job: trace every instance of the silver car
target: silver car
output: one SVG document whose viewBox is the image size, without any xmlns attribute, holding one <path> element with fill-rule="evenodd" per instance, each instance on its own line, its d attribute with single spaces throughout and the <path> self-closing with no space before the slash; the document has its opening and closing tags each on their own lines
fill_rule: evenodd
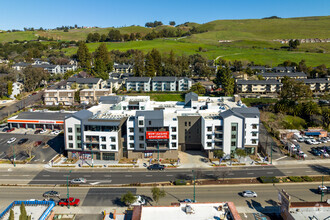
<svg viewBox="0 0 330 220">
<path fill-rule="evenodd" d="M 70 183 L 73 184 L 78 184 L 85 183 L 88 181 L 84 178 L 78 178 L 71 180 Z"/>
<path fill-rule="evenodd" d="M 243 191 L 242 193 L 243 197 L 257 197 L 257 193 L 256 192 L 247 190 L 248 191 Z"/>
</svg>

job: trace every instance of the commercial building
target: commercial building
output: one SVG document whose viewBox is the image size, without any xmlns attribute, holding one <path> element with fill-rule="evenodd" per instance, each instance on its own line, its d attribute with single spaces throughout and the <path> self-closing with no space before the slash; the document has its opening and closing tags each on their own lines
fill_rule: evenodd
<svg viewBox="0 0 330 220">
<path fill-rule="evenodd" d="M 238 213 L 236 208 L 233 202 L 219 202 L 217 203 L 180 203 L 174 204 L 170 206 L 135 206 L 133 210 L 132 220 L 163 220 L 170 219 L 191 220 L 212 219 L 235 220 L 240 220 L 242 219 Z"/>
<path fill-rule="evenodd" d="M 185 102 L 168 101 L 164 102 L 151 101 L 149 96 L 113 96 L 101 97 L 98 105 L 71 115 L 65 118 L 65 148 L 68 152 L 69 157 L 79 154 L 92 154 L 99 159 L 106 159 L 117 160 L 123 157 L 134 158 L 152 157 L 171 158 L 178 158 L 178 151 L 195 150 L 204 152 L 206 156 L 213 158 L 213 150 L 223 150 L 228 157 L 238 148 L 244 148 L 249 154 L 256 154 L 259 136 L 259 112 L 257 108 L 248 108 L 232 97 L 199 97 L 193 93 L 187 93 Z"/>
<path fill-rule="evenodd" d="M 46 110 L 41 111 L 35 110 L 37 111 L 24 112 L 12 117 L 7 120 L 9 128 L 21 128 L 42 129 L 58 129 L 60 130 L 64 128 L 64 121 L 65 117 L 70 115 L 75 112 L 61 111 L 44 111 Z"/>
<path fill-rule="evenodd" d="M 236 84 L 236 88 L 238 93 L 264 93 L 262 94 L 269 93 L 279 93 L 283 84 L 278 81 L 269 79 L 271 80 L 237 80 Z"/>
</svg>

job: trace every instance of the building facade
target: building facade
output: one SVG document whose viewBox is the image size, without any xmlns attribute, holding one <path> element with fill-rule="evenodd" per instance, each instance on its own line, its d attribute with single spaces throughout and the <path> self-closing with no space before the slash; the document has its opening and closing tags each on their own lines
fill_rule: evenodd
<svg viewBox="0 0 330 220">
<path fill-rule="evenodd" d="M 281 91 L 282 83 L 276 80 L 270 80 L 237 80 L 236 83 L 236 89 L 238 93 L 278 93 Z"/>
<path fill-rule="evenodd" d="M 99 102 L 100 97 L 104 96 L 108 96 L 112 94 L 112 90 L 111 88 L 107 89 L 109 88 L 105 89 L 84 89 L 80 91 L 80 103 L 83 104 L 95 104 Z"/>
<path fill-rule="evenodd" d="M 151 91 L 151 78 L 149 77 L 131 77 L 126 80 L 126 87 L 127 91 L 142 91 L 147 92 Z"/>
<path fill-rule="evenodd" d="M 47 105 L 73 105 L 74 103 L 75 90 L 65 89 L 53 89 L 51 90 L 45 90 L 44 93 L 44 104 Z"/>
</svg>

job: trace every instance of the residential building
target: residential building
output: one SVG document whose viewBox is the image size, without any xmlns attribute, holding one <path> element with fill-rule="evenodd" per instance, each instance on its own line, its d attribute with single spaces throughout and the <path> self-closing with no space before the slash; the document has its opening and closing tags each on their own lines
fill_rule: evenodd
<svg viewBox="0 0 330 220">
<path fill-rule="evenodd" d="M 58 74 L 62 73 L 61 70 L 61 69 L 60 65 L 43 64 L 34 64 L 36 65 L 32 65 L 32 67 L 37 68 L 42 68 L 47 71 L 51 74 Z"/>
<path fill-rule="evenodd" d="M 282 81 L 280 80 L 286 76 L 290 78 L 297 79 L 307 79 L 307 75 L 303 72 L 289 72 L 291 73 L 285 72 L 274 72 L 270 73 L 261 73 L 257 74 L 260 75 L 266 80 L 277 80 Z"/>
<path fill-rule="evenodd" d="M 249 68 L 257 73 L 260 73 L 271 72 L 272 68 L 267 67 L 263 66 L 248 66 L 245 68 Z"/>
<path fill-rule="evenodd" d="M 107 85 L 106 81 L 105 81 L 100 78 L 76 78 L 72 77 L 67 80 L 66 88 L 70 89 L 72 85 L 74 82 L 77 86 L 77 89 L 102 89 L 106 87 Z"/>
<path fill-rule="evenodd" d="M 117 90 L 118 90 L 122 87 L 123 83 L 123 80 L 122 79 L 118 79 L 110 78 L 112 79 L 108 79 L 107 82 L 107 88 L 111 88 Z"/>
<path fill-rule="evenodd" d="M 80 91 L 80 103 L 83 104 L 95 104 L 99 102 L 100 97 L 104 96 L 108 96 L 112 94 L 112 91 L 111 86 L 110 88 L 102 89 L 84 89 Z"/>
<path fill-rule="evenodd" d="M 60 71 L 61 73 L 65 73 L 69 71 L 76 71 L 78 67 L 76 66 L 78 65 L 72 64 L 74 65 L 70 64 L 68 65 L 60 65 Z"/>
<path fill-rule="evenodd" d="M 249 108 L 237 102 L 231 97 L 200 97 L 193 93 L 187 93 L 185 102 L 170 101 L 162 102 L 151 101 L 149 96 L 113 96 L 101 97 L 98 105 L 78 112 L 65 118 L 65 148 L 70 158 L 82 154 L 89 154 L 93 151 L 94 158 L 113 160 L 117 160 L 123 157 L 134 158 L 155 157 L 159 154 L 161 158 L 178 158 L 178 151 L 195 150 L 204 152 L 207 157 L 213 158 L 213 151 L 217 149 L 223 150 L 228 158 L 236 148 L 242 148 L 251 154 L 256 154 L 259 137 L 259 112 L 257 108 Z"/>
<path fill-rule="evenodd" d="M 296 72 L 296 67 L 285 67 L 280 66 L 272 68 L 273 71 L 276 72 L 287 73 L 291 73 Z"/>
<path fill-rule="evenodd" d="M 129 64 L 119 64 L 115 63 L 113 67 L 113 71 L 119 73 L 132 73 L 133 71 L 133 66 Z"/>
<path fill-rule="evenodd" d="M 192 80 L 190 78 L 184 77 L 179 77 L 177 81 L 177 91 L 189 91 L 192 85 Z"/>
<path fill-rule="evenodd" d="M 20 62 L 18 63 L 16 63 L 12 65 L 12 68 L 18 71 L 20 71 L 27 67 L 28 66 L 32 65 L 30 63 Z"/>
<path fill-rule="evenodd" d="M 176 91 L 177 89 L 177 77 L 153 77 L 152 80 L 152 91 L 159 91 L 163 92 L 164 91 Z"/>
<path fill-rule="evenodd" d="M 330 79 L 328 78 L 315 78 L 311 79 L 301 79 L 300 81 L 304 82 L 305 84 L 309 86 L 310 90 L 313 92 L 325 92 L 330 91 Z"/>
<path fill-rule="evenodd" d="M 14 82 L 12 85 L 12 95 L 11 93 L 10 98 L 15 99 L 15 97 L 18 97 L 16 96 L 22 93 L 20 92 L 22 92 L 24 88 L 24 84 L 19 82 Z"/>
<path fill-rule="evenodd" d="M 279 81 L 270 79 L 271 80 L 237 80 L 236 83 L 236 89 L 238 93 L 264 93 L 262 94 L 269 93 L 279 93 L 281 89 L 282 85 Z"/>
<path fill-rule="evenodd" d="M 69 89 L 54 89 L 50 90 L 45 90 L 44 93 L 44 104 L 47 105 L 73 105 L 74 103 L 75 91 L 77 90 Z"/>
<path fill-rule="evenodd" d="M 127 91 L 142 91 L 147 92 L 151 91 L 151 78 L 149 77 L 131 77 L 126 80 L 126 87 Z"/>
<path fill-rule="evenodd" d="M 166 219 L 195 220 L 209 219 L 236 220 L 242 220 L 233 202 L 226 202 L 204 203 L 200 203 L 197 202 L 193 203 L 177 203 L 170 206 L 134 206 L 131 220 L 149 220 Z"/>
</svg>

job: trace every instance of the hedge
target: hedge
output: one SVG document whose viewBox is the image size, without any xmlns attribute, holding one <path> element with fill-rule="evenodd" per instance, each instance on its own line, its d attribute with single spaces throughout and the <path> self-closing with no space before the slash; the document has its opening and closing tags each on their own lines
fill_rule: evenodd
<svg viewBox="0 0 330 220">
<path fill-rule="evenodd" d="M 303 182 L 304 180 L 302 177 L 298 176 L 289 176 L 288 179 L 289 177 L 290 181 L 295 182 Z"/>
<path fill-rule="evenodd" d="M 174 184 L 177 185 L 186 185 L 187 184 L 186 180 L 182 179 L 179 179 L 175 180 Z"/>
<path fill-rule="evenodd" d="M 275 177 L 271 177 L 261 176 L 260 178 L 259 176 L 259 181 L 262 183 L 278 183 L 279 181 L 279 179 Z"/>
</svg>

